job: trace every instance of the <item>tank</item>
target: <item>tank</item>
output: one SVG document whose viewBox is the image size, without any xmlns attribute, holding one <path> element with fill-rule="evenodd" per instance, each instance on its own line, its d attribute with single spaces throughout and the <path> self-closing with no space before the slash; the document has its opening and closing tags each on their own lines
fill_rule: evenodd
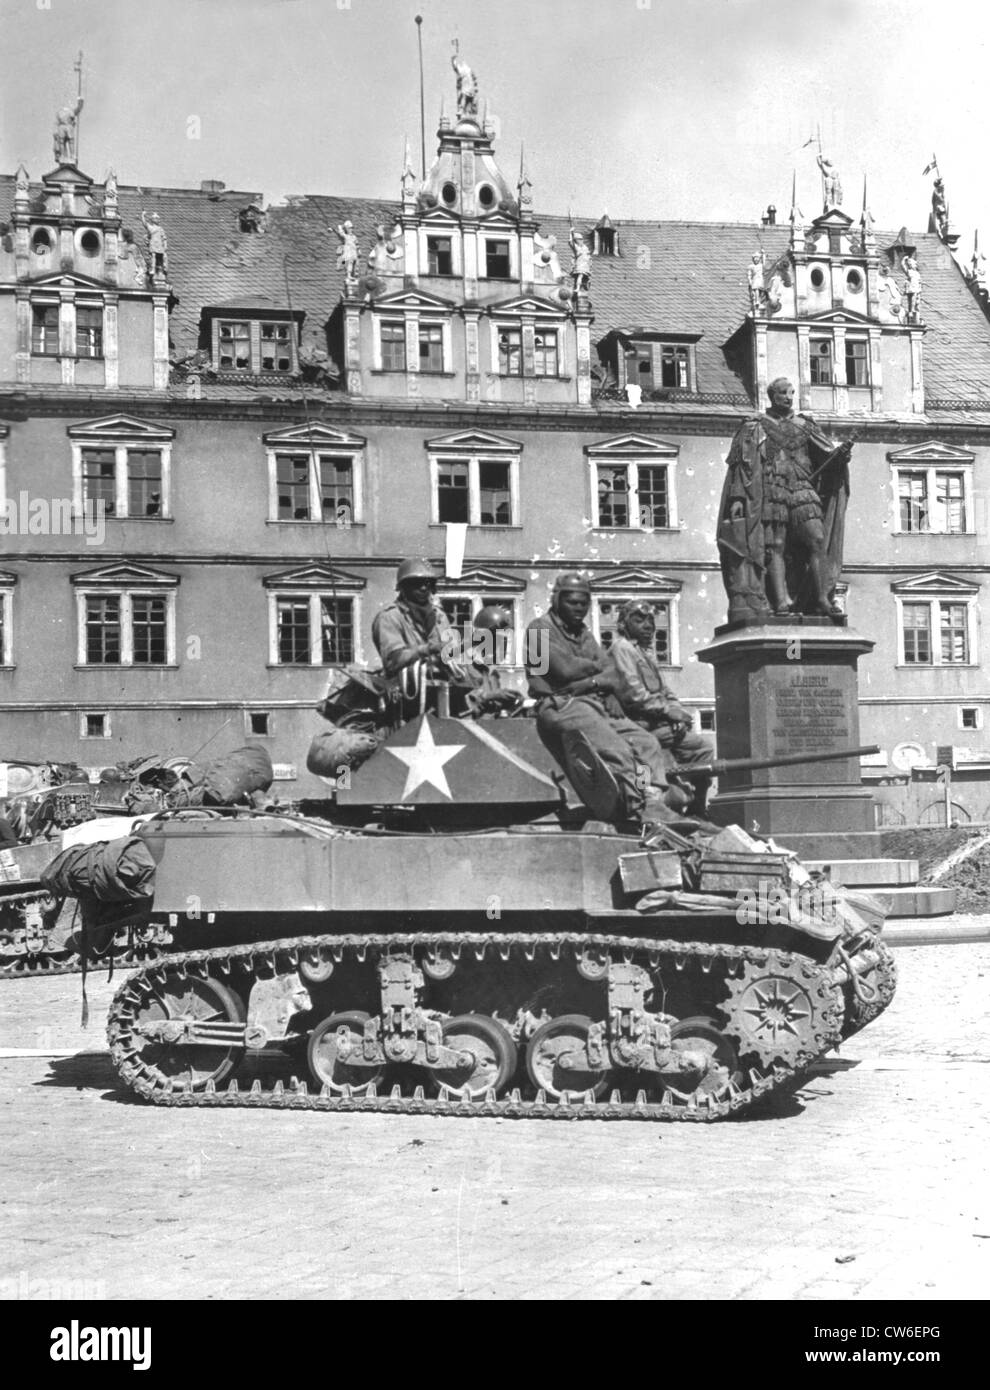
<svg viewBox="0 0 990 1390">
<path fill-rule="evenodd" d="M 121 1085 L 159 1105 L 433 1113 L 442 1115 L 709 1121 L 729 1117 L 799 1082 L 814 1061 L 881 1012 L 894 993 L 894 963 L 880 939 L 883 911 L 812 876 L 792 857 L 739 831 L 687 822 L 632 827 L 606 822 L 583 802 L 543 748 L 532 719 L 450 719 L 425 712 L 394 730 L 359 769 L 342 768 L 328 804 L 305 803 L 282 814 L 229 811 L 166 812 L 140 829 L 155 864 L 150 893 L 128 909 L 131 928 L 164 953 L 129 976 L 113 1000 L 108 1024 L 111 1058 Z"/>
</svg>

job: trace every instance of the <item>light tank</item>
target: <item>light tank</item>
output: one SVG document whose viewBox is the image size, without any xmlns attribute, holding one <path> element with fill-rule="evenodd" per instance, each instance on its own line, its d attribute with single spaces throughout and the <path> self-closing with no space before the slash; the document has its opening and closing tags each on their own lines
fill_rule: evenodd
<svg viewBox="0 0 990 1390">
<path fill-rule="evenodd" d="M 131 911 L 131 926 L 169 952 L 128 977 L 112 1001 L 108 1029 L 112 1061 L 121 1083 L 148 1101 L 169 1106 L 274 1108 L 564 1118 L 712 1120 L 743 1112 L 755 1102 L 797 1082 L 814 1061 L 885 1008 L 894 991 L 894 963 L 879 937 L 883 914 L 803 872 L 794 858 L 734 832 L 696 824 L 631 826 L 607 823 L 580 801 L 525 718 L 453 719 L 424 712 L 394 730 L 359 770 L 342 769 L 330 803 L 310 803 L 283 814 L 205 811 L 165 813 L 140 829 L 156 863 L 151 896 Z M 591 767 L 583 792 L 598 810 L 609 794 Z"/>
</svg>

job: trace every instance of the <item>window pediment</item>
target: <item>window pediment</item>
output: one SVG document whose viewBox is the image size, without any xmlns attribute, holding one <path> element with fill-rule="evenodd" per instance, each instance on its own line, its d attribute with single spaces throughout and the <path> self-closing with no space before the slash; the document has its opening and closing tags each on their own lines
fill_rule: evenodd
<svg viewBox="0 0 990 1390">
<path fill-rule="evenodd" d="M 18 581 L 18 576 L 10 572 L 0 570 L 0 586 L 7 587 L 15 585 Z"/>
<path fill-rule="evenodd" d="M 439 582 L 438 589 L 442 591 L 449 589 L 473 589 L 498 592 L 524 592 L 526 588 L 526 581 L 484 566 L 476 565 L 465 565 L 462 569 L 460 577 L 456 579 L 446 578 Z"/>
<path fill-rule="evenodd" d="M 310 449 L 343 449 L 348 451 L 363 449 L 367 442 L 365 438 L 342 430 L 335 429 L 327 425 L 318 423 L 311 425 L 301 425 L 270 432 L 263 435 L 263 443 L 268 447 L 288 447 Z"/>
<path fill-rule="evenodd" d="M 980 585 L 945 572 L 933 571 L 890 584 L 892 592 L 901 597 L 916 595 L 957 595 L 961 598 L 967 598 L 979 593 Z"/>
<path fill-rule="evenodd" d="M 425 448 L 431 453 L 454 452 L 458 453 L 511 454 L 519 455 L 522 451 L 522 443 L 484 431 L 469 430 L 436 437 L 425 442 Z"/>
<path fill-rule="evenodd" d="M 594 444 L 584 446 L 584 452 L 591 457 L 597 459 L 654 456 L 659 459 L 668 460 L 678 457 L 679 446 L 666 441 L 630 433 Z"/>
<path fill-rule="evenodd" d="M 76 273 L 56 273 L 44 274 L 20 283 L 27 285 L 32 290 L 41 290 L 48 289 L 54 292 L 73 288 L 102 293 L 106 287 L 104 283 L 91 277 L 80 275 Z"/>
<path fill-rule="evenodd" d="M 889 452 L 887 456 L 890 463 L 897 466 L 908 466 L 916 464 L 933 465 L 967 465 L 975 462 L 975 454 L 935 440 L 931 440 L 902 449 Z"/>
<path fill-rule="evenodd" d="M 379 296 L 375 301 L 375 311 L 403 312 L 448 311 L 456 307 L 452 300 L 418 291 L 396 291 L 395 293 Z"/>
<path fill-rule="evenodd" d="M 266 589 L 301 589 L 338 590 L 353 593 L 362 590 L 366 587 L 366 580 L 343 570 L 323 565 L 307 565 L 265 576 L 261 582 Z"/>
<path fill-rule="evenodd" d="M 682 591 L 683 586 L 681 582 L 672 580 L 652 571 L 639 567 L 628 567 L 615 570 L 605 575 L 592 578 L 591 587 L 594 593 L 632 591 L 643 590 L 653 594 L 676 595 Z"/>
<path fill-rule="evenodd" d="M 876 321 L 856 311 L 847 309 L 837 310 L 825 310 L 821 313 L 807 315 L 802 322 L 824 327 L 831 326 L 876 327 Z"/>
<path fill-rule="evenodd" d="M 491 317 L 508 316 L 529 316 L 546 317 L 562 321 L 568 317 L 567 312 L 558 305 L 535 296 L 515 296 L 508 299 L 489 304 L 485 308 L 485 313 Z"/>
<path fill-rule="evenodd" d="M 96 419 L 67 427 L 67 433 L 70 439 L 81 443 L 114 440 L 166 442 L 174 439 L 176 432 L 174 428 L 124 415 L 118 414 Z"/>
<path fill-rule="evenodd" d="M 121 563 L 80 572 L 71 576 L 71 582 L 74 586 L 91 587 L 177 587 L 181 581 L 178 576 L 144 566 Z"/>
</svg>

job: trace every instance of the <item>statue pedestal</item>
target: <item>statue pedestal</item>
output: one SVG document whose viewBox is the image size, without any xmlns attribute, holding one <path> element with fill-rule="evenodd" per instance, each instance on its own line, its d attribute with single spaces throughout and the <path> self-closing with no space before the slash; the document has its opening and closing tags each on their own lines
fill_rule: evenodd
<svg viewBox="0 0 990 1390">
<path fill-rule="evenodd" d="M 857 662 L 875 643 L 825 619 L 806 618 L 797 620 L 775 619 L 766 624 L 732 624 L 717 630 L 714 641 L 697 655 L 714 667 L 718 757 L 729 759 L 758 759 L 833 751 L 860 745 Z M 880 853 L 871 794 L 862 788 L 858 757 L 830 761 L 724 773 L 719 778 L 719 790 L 708 806 L 710 819 L 718 824 L 737 823 L 747 830 L 772 837 L 809 858 L 869 857 Z"/>
</svg>

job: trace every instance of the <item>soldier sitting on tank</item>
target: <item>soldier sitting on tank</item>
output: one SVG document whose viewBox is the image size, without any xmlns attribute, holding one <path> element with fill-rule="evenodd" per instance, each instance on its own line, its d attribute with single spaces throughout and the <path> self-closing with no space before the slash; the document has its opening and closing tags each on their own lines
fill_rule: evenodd
<svg viewBox="0 0 990 1390">
<path fill-rule="evenodd" d="M 625 714 L 655 737 L 663 750 L 673 758 L 677 776 L 687 781 L 695 793 L 688 814 L 704 816 L 710 773 L 692 774 L 692 769 L 712 764 L 714 747 L 704 736 L 693 731 L 691 714 L 678 701 L 663 677 L 654 642 L 656 627 L 653 607 L 645 600 L 631 600 L 623 605 L 618 614 L 617 631 L 610 648 L 610 653 L 622 679 L 617 696 Z"/>
<path fill-rule="evenodd" d="M 502 605 L 484 605 L 474 616 L 470 657 L 465 670 L 467 690 L 465 699 L 466 713 L 475 716 L 486 714 L 512 714 L 519 710 L 523 702 L 523 695 L 517 690 L 503 686 L 497 664 L 499 657 L 499 632 L 511 633 L 513 625 L 511 612 Z"/>
<path fill-rule="evenodd" d="M 590 587 L 586 579 L 575 571 L 559 574 L 552 593 L 550 612 L 530 622 L 526 636 L 526 662 L 531 696 L 537 701 L 537 727 L 542 740 L 578 789 L 599 801 L 596 775 L 588 773 L 589 762 L 604 765 L 606 775 L 617 787 L 624 819 L 666 818 L 663 799 L 667 789 L 666 770 L 673 764 L 653 736 L 625 716 L 614 695 L 622 682 L 614 663 L 595 639 L 584 621 L 590 607 Z M 603 807 L 609 802 L 607 794 L 600 800 Z"/>
<path fill-rule="evenodd" d="M 490 712 L 492 708 L 513 708 L 518 702 L 515 693 L 500 689 L 497 673 L 487 670 L 484 662 L 462 655 L 459 637 L 435 595 L 439 577 L 430 563 L 422 558 L 402 561 L 397 572 L 397 599 L 379 611 L 373 622 L 372 633 L 387 678 L 399 678 L 403 695 L 408 703 L 420 697 L 418 681 L 423 679 L 448 685 L 453 695 L 452 710 L 455 714 L 466 707 L 471 713 Z"/>
</svg>

